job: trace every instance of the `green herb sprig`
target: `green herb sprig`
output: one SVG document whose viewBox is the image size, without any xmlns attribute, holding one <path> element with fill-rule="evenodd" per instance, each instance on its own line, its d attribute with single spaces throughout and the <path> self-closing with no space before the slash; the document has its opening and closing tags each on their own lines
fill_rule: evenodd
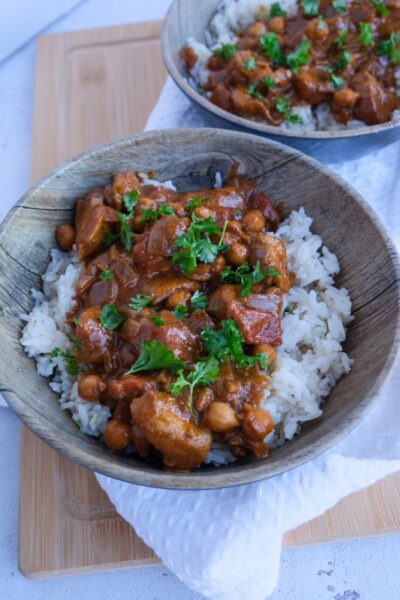
<svg viewBox="0 0 400 600">
<path fill-rule="evenodd" d="M 285 62 L 285 58 L 280 46 L 279 41 L 277 34 L 271 32 L 267 34 L 260 38 L 260 46 L 261 50 L 265 55 L 269 59 L 276 65 L 283 65 Z"/>
<path fill-rule="evenodd" d="M 125 319 L 119 312 L 117 308 L 114 304 L 105 304 L 102 308 L 100 313 L 99 320 L 100 324 L 107 329 L 112 331 L 116 329 L 122 325 Z"/>
<path fill-rule="evenodd" d="M 68 374 L 72 376 L 77 376 L 79 372 L 79 366 L 74 355 L 70 353 L 66 352 L 60 350 L 60 348 L 56 347 L 50 353 L 51 358 L 61 357 L 63 360 L 65 369 Z"/>
<path fill-rule="evenodd" d="M 289 99 L 285 97 L 278 97 L 275 101 L 275 106 L 278 111 L 283 115 L 285 120 L 292 123 L 297 123 L 301 124 L 302 120 L 300 116 L 296 114 L 294 114 L 290 108 Z"/>
<path fill-rule="evenodd" d="M 250 266 L 248 262 L 244 263 L 235 270 L 230 266 L 225 267 L 220 274 L 221 281 L 225 283 L 240 283 L 241 287 L 239 294 L 240 297 L 244 297 L 250 294 L 253 285 L 262 281 L 266 277 L 279 277 L 279 272 L 273 268 L 268 268 L 262 271 L 259 261 L 254 267 Z"/>
<path fill-rule="evenodd" d="M 187 386 L 189 389 L 188 407 L 192 417 L 197 417 L 193 407 L 193 395 L 195 386 L 199 385 L 203 387 L 213 382 L 219 376 L 219 362 L 215 357 L 211 356 L 204 360 L 194 363 L 192 369 L 186 374 L 183 368 L 178 371 L 176 381 L 171 385 L 170 390 L 173 395 L 178 396 Z"/>
<path fill-rule="evenodd" d="M 142 371 L 161 369 L 176 371 L 184 368 L 184 363 L 175 357 L 172 351 L 159 341 L 154 340 L 149 342 L 141 342 L 139 355 L 136 361 L 130 368 L 127 374 L 133 374 Z"/>
<path fill-rule="evenodd" d="M 213 55 L 219 56 L 221 57 L 226 61 L 227 61 L 237 52 L 237 48 L 236 45 L 227 43 L 229 44 L 223 44 L 219 47 L 213 50 L 212 51 Z"/>
</svg>

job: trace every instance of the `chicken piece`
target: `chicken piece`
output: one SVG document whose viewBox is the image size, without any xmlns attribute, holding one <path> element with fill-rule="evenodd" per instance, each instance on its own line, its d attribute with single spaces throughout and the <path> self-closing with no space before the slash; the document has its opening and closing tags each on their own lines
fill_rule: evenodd
<svg viewBox="0 0 400 600">
<path fill-rule="evenodd" d="M 139 396 L 152 389 L 156 389 L 157 384 L 155 380 L 147 377 L 134 375 L 125 375 L 125 376 L 109 381 L 107 390 L 109 395 L 116 400 L 121 400 L 132 399 Z"/>
<path fill-rule="evenodd" d="M 302 100 L 304 100 L 313 106 L 328 99 L 334 92 L 331 82 L 329 73 L 323 70 L 313 66 L 301 67 L 298 73 L 294 76 L 293 83 L 296 91 Z"/>
<path fill-rule="evenodd" d="M 80 344 L 77 354 L 78 362 L 84 362 L 94 364 L 102 364 L 109 359 L 112 351 L 113 334 L 102 326 L 99 322 L 100 311 L 100 307 L 92 307 L 86 309 L 79 314 L 79 322 L 76 327 L 76 337 Z"/>
<path fill-rule="evenodd" d="M 282 294 L 277 288 L 269 288 L 264 294 L 252 294 L 243 298 L 238 296 L 238 285 L 224 285 L 210 295 L 208 311 L 219 319 L 234 319 L 244 339 L 245 343 L 250 344 L 268 343 L 274 346 L 282 344 L 281 318 Z"/>
<path fill-rule="evenodd" d="M 291 284 L 288 270 L 285 245 L 282 240 L 266 233 L 259 233 L 251 242 L 249 252 L 249 261 L 251 265 L 256 265 L 258 261 L 262 269 L 275 268 L 279 273 L 279 277 L 274 277 L 273 280 L 276 286 L 285 294 L 290 290 Z"/>
<path fill-rule="evenodd" d="M 385 89 L 379 81 L 373 77 L 370 73 L 364 71 L 356 74 L 350 82 L 351 86 L 360 96 L 354 107 L 354 117 L 364 122 L 368 125 L 373 125 L 385 122 L 389 120 L 393 111 L 397 105 L 396 95 L 392 92 Z"/>
<path fill-rule="evenodd" d="M 206 428 L 198 426 L 190 422 L 188 413 L 183 412 L 175 398 L 166 393 L 150 391 L 142 396 L 133 400 L 131 406 L 131 416 L 135 426 L 141 431 L 145 439 L 157 449 L 162 454 L 164 466 L 169 469 L 179 471 L 188 471 L 201 464 L 206 458 L 211 447 L 212 439 L 211 432 Z"/>
<path fill-rule="evenodd" d="M 275 125 L 279 125 L 283 118 L 274 119 L 267 107 L 262 101 L 255 98 L 250 97 L 245 87 L 240 85 L 232 90 L 231 97 L 231 102 L 234 109 L 239 115 L 247 117 L 263 117 L 266 121 Z"/>
<path fill-rule="evenodd" d="M 191 331 L 186 324 L 172 314 L 170 311 L 164 310 L 154 314 L 163 319 L 164 324 L 160 326 L 155 324 L 147 317 L 142 317 L 139 321 L 140 328 L 136 338 L 130 341 L 139 352 L 141 342 L 156 340 L 162 343 L 173 352 L 176 358 L 185 361 L 191 361 L 195 360 L 198 350 L 199 342 L 198 338 Z"/>
<path fill-rule="evenodd" d="M 139 180 L 131 171 L 127 171 L 119 173 L 114 176 L 112 184 L 107 186 L 105 189 L 105 200 L 108 205 L 120 212 L 123 207 L 123 201 L 124 195 L 137 189 L 139 185 Z"/>
<path fill-rule="evenodd" d="M 151 278 L 146 278 L 142 277 L 139 282 L 137 288 L 138 293 L 151 296 L 152 297 L 151 304 L 155 305 L 165 300 L 175 292 L 179 290 L 187 290 L 192 293 L 198 289 L 199 289 L 200 285 L 194 281 L 173 274 L 171 275 L 165 275 L 155 276 Z"/>
<path fill-rule="evenodd" d="M 228 111 L 232 111 L 232 106 L 230 96 L 230 90 L 221 83 L 216 85 L 213 89 L 210 97 L 210 101 L 224 110 Z"/>
<path fill-rule="evenodd" d="M 101 245 L 107 229 L 107 224 L 112 224 L 118 222 L 115 211 L 111 208 L 102 204 L 98 204 L 93 207 L 88 201 L 83 208 L 79 210 L 79 217 L 75 221 L 77 234 L 75 242 L 79 258 L 82 260 L 98 249 Z"/>
</svg>

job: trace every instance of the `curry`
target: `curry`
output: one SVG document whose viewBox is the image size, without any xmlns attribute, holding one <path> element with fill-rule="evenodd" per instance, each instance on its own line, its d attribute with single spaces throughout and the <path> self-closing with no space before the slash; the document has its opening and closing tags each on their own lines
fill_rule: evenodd
<svg viewBox="0 0 400 600">
<path fill-rule="evenodd" d="M 357 0 L 350 2 L 343 0 L 302 0 L 298 2 L 298 15 L 289 17 L 277 2 L 273 4 L 268 18 L 251 23 L 244 31 L 239 31 L 234 44 L 224 44 L 214 49 L 207 63 L 209 75 L 203 90 L 214 104 L 227 111 L 241 116 L 280 127 L 284 122 L 301 123 L 302 119 L 292 108 L 302 106 L 311 106 L 313 110 L 323 103 L 327 104 L 334 119 L 344 126 L 354 119 L 371 126 L 389 121 L 399 104 L 396 92 L 396 74 L 400 61 L 400 6 L 397 0 Z M 189 72 L 199 59 L 189 45 L 181 50 L 181 57 Z"/>
<path fill-rule="evenodd" d="M 279 212 L 253 182 L 238 179 L 233 171 L 225 187 L 180 193 L 162 185 L 144 184 L 133 172 L 118 173 L 106 188 L 95 188 L 76 202 L 74 226 L 63 224 L 56 231 L 58 246 L 65 251 L 75 248 L 82 265 L 73 308 L 67 315 L 79 370 L 78 393 L 87 402 L 100 402 L 109 407 L 112 415 L 104 432 L 105 445 L 113 452 L 129 450 L 142 457 L 161 456 L 165 468 L 183 471 L 195 468 L 206 460 L 213 443 L 223 443 L 237 459 L 251 452 L 260 458 L 270 451 L 264 439 L 273 429 L 271 417 L 260 405 L 269 382 L 268 370 L 276 358 L 276 347 L 282 343 L 281 319 L 283 298 L 291 286 L 284 243 L 272 234 L 279 224 Z"/>
</svg>

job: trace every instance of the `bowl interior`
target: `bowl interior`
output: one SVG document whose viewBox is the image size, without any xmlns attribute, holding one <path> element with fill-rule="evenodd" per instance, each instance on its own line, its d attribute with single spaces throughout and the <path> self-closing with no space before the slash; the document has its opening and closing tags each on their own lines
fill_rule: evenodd
<svg viewBox="0 0 400 600">
<path fill-rule="evenodd" d="M 123 480 L 160 487 L 181 488 L 204 488 L 228 486 L 257 480 L 283 472 L 321 453 L 356 425 L 372 405 L 394 361 L 399 339 L 399 266 L 394 248 L 370 207 L 344 182 L 311 159 L 279 144 L 241 133 L 203 129 L 199 130 L 170 130 L 139 135 L 88 152 L 58 168 L 26 194 L 14 208 L 2 226 L 0 234 L 0 333 L 3 342 L 0 346 L 0 387 L 11 406 L 26 424 L 45 441 L 71 459 L 92 469 Z M 325 245 L 338 256 L 342 269 L 336 283 L 348 288 L 352 299 L 354 320 L 349 328 L 345 349 L 355 361 L 351 372 L 340 380 L 325 403 L 322 417 L 306 425 L 301 434 L 265 459 L 248 458 L 221 469 L 205 467 L 188 474 L 174 474 L 162 471 L 158 465 L 113 455 L 97 440 L 80 433 L 67 412 L 61 410 L 45 379 L 37 374 L 34 362 L 25 355 L 19 342 L 22 326 L 20 315 L 32 309 L 31 287 L 40 288 L 42 274 L 49 260 L 49 249 L 55 246 L 54 230 L 59 223 L 72 220 L 74 200 L 95 185 L 106 185 L 111 174 L 128 169 L 142 171 L 153 170 L 159 181 L 172 179 L 180 191 L 214 185 L 216 171 L 226 176 L 233 163 L 239 164 L 239 173 L 256 181 L 275 203 L 282 202 L 284 215 L 302 206 L 313 219 L 313 231 L 321 236 Z"/>
<path fill-rule="evenodd" d="M 232 126 L 247 129 L 259 133 L 273 136 L 278 140 L 289 144 L 319 158 L 323 155 L 328 163 L 347 155 L 348 159 L 354 158 L 354 152 L 360 155 L 366 151 L 365 147 L 355 140 L 352 144 L 352 152 L 347 153 L 347 147 L 342 143 L 338 149 L 338 140 L 345 138 L 364 136 L 368 134 L 376 134 L 367 141 L 370 148 L 396 141 L 400 134 L 397 130 L 399 119 L 378 125 L 335 131 L 303 131 L 285 130 L 260 122 L 253 121 L 228 112 L 211 103 L 208 99 L 193 88 L 188 81 L 188 75 L 179 56 L 180 49 L 185 46 L 189 38 L 205 43 L 205 32 L 208 28 L 211 19 L 221 2 L 216 0 L 174 0 L 165 19 L 161 39 L 164 61 L 169 73 L 184 93 L 209 113 L 220 119 L 230 122 Z M 341 151 L 335 158 L 326 146 L 326 142 L 332 140 L 336 141 L 335 149 Z M 311 140 L 308 144 L 304 140 Z"/>
</svg>

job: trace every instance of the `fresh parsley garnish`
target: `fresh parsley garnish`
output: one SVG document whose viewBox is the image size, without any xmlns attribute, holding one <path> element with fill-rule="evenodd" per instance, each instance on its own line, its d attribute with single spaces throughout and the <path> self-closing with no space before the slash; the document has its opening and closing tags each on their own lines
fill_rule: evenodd
<svg viewBox="0 0 400 600">
<path fill-rule="evenodd" d="M 285 120 L 292 123 L 302 123 L 302 119 L 299 115 L 295 114 L 291 111 L 289 103 L 289 99 L 285 97 L 279 97 L 275 99 L 275 106 L 278 111 L 283 115 Z"/>
<path fill-rule="evenodd" d="M 104 235 L 103 242 L 106 246 L 109 246 L 117 240 L 119 236 L 110 230 L 109 227 L 107 227 Z"/>
<path fill-rule="evenodd" d="M 319 15 L 317 19 L 317 30 L 320 31 L 321 31 L 326 28 L 326 24 L 322 15 Z"/>
<path fill-rule="evenodd" d="M 372 4 L 376 10 L 379 16 L 384 17 L 389 16 L 391 15 L 391 11 L 387 8 L 385 4 L 379 0 L 371 0 Z"/>
<path fill-rule="evenodd" d="M 188 310 L 187 309 L 184 305 L 177 305 L 172 312 L 173 315 L 177 318 L 181 320 L 184 319 L 187 314 Z"/>
<path fill-rule="evenodd" d="M 248 86 L 246 90 L 246 94 L 250 97 L 252 97 L 260 101 L 264 101 L 264 96 L 258 92 L 256 91 L 258 84 L 258 82 L 253 82 Z"/>
<path fill-rule="evenodd" d="M 332 3 L 334 10 L 340 14 L 342 14 L 346 12 L 347 10 L 347 1 L 345 0 L 333 0 Z"/>
<path fill-rule="evenodd" d="M 72 321 L 72 323 L 76 326 L 80 325 L 80 321 L 79 318 L 73 318 Z"/>
<path fill-rule="evenodd" d="M 333 65 L 333 70 L 336 71 L 341 71 L 345 69 L 345 68 L 349 63 L 351 59 L 351 53 L 348 51 L 342 51 L 339 56 L 338 58 Z"/>
<path fill-rule="evenodd" d="M 301 4 L 302 8 L 303 11 L 306 16 L 314 16 L 318 15 L 318 0 L 301 0 Z"/>
<path fill-rule="evenodd" d="M 293 73 L 297 73 L 298 69 L 308 63 L 309 57 L 310 40 L 303 39 L 293 52 L 289 53 L 287 56 L 287 61 L 289 66 Z"/>
<path fill-rule="evenodd" d="M 275 88 L 275 82 L 273 78 L 271 77 L 266 77 L 262 79 L 262 83 L 270 90 L 274 90 Z"/>
<path fill-rule="evenodd" d="M 400 52 L 397 47 L 397 43 L 400 42 L 400 34 L 395 34 L 397 33 L 392 32 L 389 38 L 380 42 L 375 52 L 379 55 L 386 55 L 389 57 L 389 61 L 394 64 L 400 62 Z"/>
<path fill-rule="evenodd" d="M 275 2 L 271 4 L 270 15 L 269 15 L 271 19 L 279 16 L 286 17 L 287 17 L 287 12 L 281 8 L 280 4 L 277 2 Z"/>
<path fill-rule="evenodd" d="M 148 342 L 141 342 L 139 355 L 135 363 L 134 363 L 126 374 L 133 374 L 142 371 L 157 369 L 165 369 L 175 371 L 184 367 L 184 363 L 176 358 L 171 350 L 157 340 L 155 340 Z"/>
<path fill-rule="evenodd" d="M 230 266 L 225 267 L 220 274 L 221 281 L 225 283 L 241 283 L 241 288 L 238 295 L 242 297 L 249 295 L 252 289 L 252 285 L 261 282 L 266 277 L 279 277 L 279 272 L 274 268 L 268 268 L 262 271 L 259 261 L 254 267 L 250 266 L 248 262 L 244 263 L 235 270 Z"/>
<path fill-rule="evenodd" d="M 113 277 L 113 273 L 111 269 L 107 268 L 103 270 L 99 276 L 102 281 L 108 281 L 112 279 Z"/>
<path fill-rule="evenodd" d="M 361 22 L 359 23 L 360 33 L 358 37 L 357 36 L 357 41 L 361 44 L 365 46 L 374 46 L 375 44 L 373 37 L 372 26 L 370 23 Z"/>
<path fill-rule="evenodd" d="M 219 244 L 215 244 L 211 242 L 209 235 L 220 234 L 221 232 L 214 220 L 210 217 L 203 219 L 197 218 L 195 214 L 192 215 L 192 223 L 184 234 L 175 240 L 175 248 L 177 249 L 172 255 L 172 262 L 178 265 L 180 269 L 186 276 L 191 274 L 197 266 L 197 261 L 204 263 L 211 264 L 217 256 L 220 249 Z"/>
<path fill-rule="evenodd" d="M 140 193 L 139 190 L 133 190 L 124 195 L 123 201 L 126 211 L 130 214 L 132 213 L 133 209 L 137 205 Z"/>
<path fill-rule="evenodd" d="M 149 317 L 149 319 L 155 326 L 160 327 L 166 324 L 163 318 L 158 316 L 152 316 L 154 317 Z"/>
<path fill-rule="evenodd" d="M 196 416 L 193 406 L 193 393 L 196 385 L 205 386 L 213 382 L 219 376 L 219 362 L 215 357 L 211 356 L 204 360 L 194 363 L 192 368 L 187 374 L 182 368 L 178 371 L 176 381 L 170 386 L 170 390 L 173 395 L 178 396 L 187 386 L 189 389 L 188 407 L 192 417 Z"/>
<path fill-rule="evenodd" d="M 201 339 L 203 346 L 209 355 L 216 358 L 219 362 L 223 363 L 230 359 L 240 368 L 247 369 L 254 366 L 258 362 L 263 369 L 268 369 L 268 364 L 264 352 L 253 356 L 246 355 L 244 351 L 244 339 L 235 321 L 231 319 L 221 321 L 221 329 L 215 330 L 207 326 L 201 334 Z"/>
<path fill-rule="evenodd" d="M 136 311 L 140 313 L 151 301 L 152 297 L 148 295 L 143 295 L 137 294 L 136 296 L 131 298 L 129 302 L 129 307 Z"/>
<path fill-rule="evenodd" d="M 147 221 L 148 220 L 156 220 L 161 216 L 173 215 L 174 213 L 173 209 L 171 207 L 164 205 L 159 205 L 156 210 L 150 209 L 142 209 L 141 214 L 143 218 L 143 220 Z"/>
<path fill-rule="evenodd" d="M 61 357 L 63 359 L 64 365 L 66 371 L 69 375 L 74 376 L 78 375 L 79 371 L 79 366 L 74 355 L 73 354 L 61 351 L 57 346 L 50 353 L 51 358 Z"/>
<path fill-rule="evenodd" d="M 342 29 L 339 33 L 337 37 L 335 38 L 334 43 L 338 48 L 342 47 L 346 41 L 348 33 L 348 30 L 346 29 Z"/>
<path fill-rule="evenodd" d="M 247 59 L 244 60 L 243 63 L 244 66 L 247 70 L 252 71 L 256 69 L 256 62 L 254 57 L 252 56 Z"/>
<path fill-rule="evenodd" d="M 332 73 L 331 76 L 331 82 L 333 89 L 337 90 L 342 88 L 345 84 L 345 81 L 340 77 Z"/>
<path fill-rule="evenodd" d="M 129 221 L 133 218 L 133 214 L 127 214 L 117 211 L 116 210 L 116 215 L 120 223 L 120 229 L 119 233 L 121 241 L 124 247 L 127 251 L 131 250 L 133 244 L 132 240 L 133 234 L 129 224 Z"/>
<path fill-rule="evenodd" d="M 267 34 L 260 38 L 260 46 L 261 50 L 274 64 L 279 65 L 283 65 L 285 61 L 285 58 L 280 46 L 279 41 L 277 34 L 271 32 Z"/>
<path fill-rule="evenodd" d="M 126 320 L 119 312 L 116 306 L 112 304 L 107 304 L 102 307 L 99 318 L 99 321 L 102 326 L 112 331 L 118 328 Z"/>
<path fill-rule="evenodd" d="M 206 294 L 202 293 L 197 290 L 198 291 L 195 291 L 190 300 L 190 306 L 192 311 L 194 311 L 207 308 L 208 304 L 208 298 Z"/>
<path fill-rule="evenodd" d="M 221 57 L 226 61 L 227 61 L 236 53 L 237 49 L 237 47 L 233 44 L 228 44 L 223 44 L 219 47 L 213 50 L 212 51 L 213 54 Z"/>
<path fill-rule="evenodd" d="M 195 196 L 191 197 L 186 206 L 187 211 L 191 214 L 195 208 L 199 207 L 203 204 L 204 200 L 204 198 L 203 198 Z"/>
</svg>

